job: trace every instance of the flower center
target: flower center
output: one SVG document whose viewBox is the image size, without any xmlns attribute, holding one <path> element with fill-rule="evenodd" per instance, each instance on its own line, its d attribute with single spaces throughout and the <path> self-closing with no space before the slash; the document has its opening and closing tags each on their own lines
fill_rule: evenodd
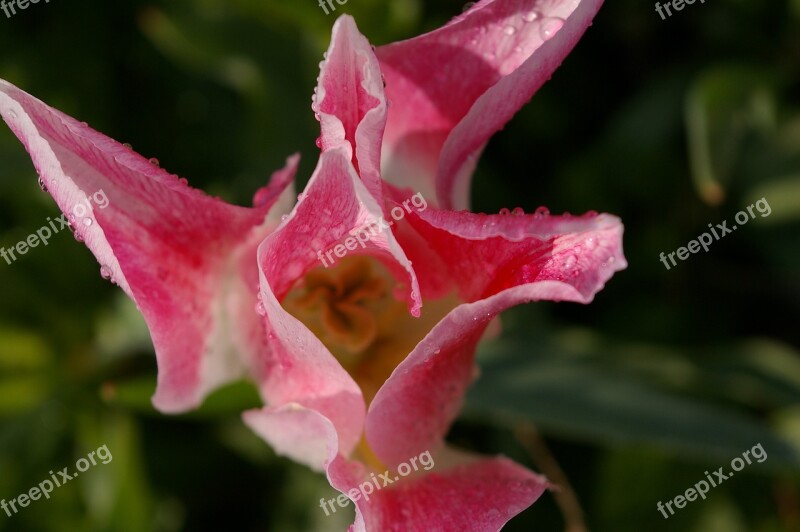
<svg viewBox="0 0 800 532">
<path fill-rule="evenodd" d="M 329 269 L 319 268 L 311 271 L 291 290 L 282 303 L 286 310 L 306 325 L 326 346 L 359 385 L 368 405 L 392 372 L 430 330 L 457 303 L 453 297 L 426 303 L 421 318 L 413 318 L 408 312 L 405 302 L 397 300 L 393 295 L 398 283 L 388 270 L 375 259 L 361 256 L 344 258 L 334 267 Z"/>
</svg>

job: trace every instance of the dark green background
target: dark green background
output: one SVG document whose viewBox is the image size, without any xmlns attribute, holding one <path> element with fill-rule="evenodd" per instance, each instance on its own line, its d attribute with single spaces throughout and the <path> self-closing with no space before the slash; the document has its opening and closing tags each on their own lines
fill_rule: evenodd
<svg viewBox="0 0 800 532">
<path fill-rule="evenodd" d="M 504 453 L 537 470 L 518 428 L 534 424 L 575 489 L 592 530 L 800 531 L 800 369 L 798 221 L 800 210 L 800 1 L 699 1 L 662 22 L 650 1 L 616 0 L 605 5 L 590 30 L 547 85 L 488 146 L 474 181 L 475 211 L 546 205 L 554 212 L 606 211 L 623 218 L 628 269 L 616 275 L 590 306 L 538 303 L 506 313 L 504 336 L 480 350 L 483 373 L 449 439 L 459 446 L 489 454 Z M 65 232 L 10 266 L 0 261 L 0 498 L 10 499 L 105 443 L 115 458 L 9 518 L 0 512 L 1 530 L 342 530 L 352 517 L 326 518 L 317 501 L 335 494 L 323 478 L 278 457 L 239 422 L 239 411 L 258 402 L 251 387 L 238 384 L 216 395 L 197 414 L 165 418 L 148 406 L 156 370 L 151 344 L 137 312 L 120 291 L 100 278 L 98 263 Z M 290 153 L 302 152 L 301 185 L 316 164 L 318 129 L 309 102 L 333 21 L 311 0 L 50 1 L 37 3 L 9 20 L 0 12 L 0 76 L 144 154 L 208 192 L 243 205 Z M 32 165 L 18 141 L 6 128 L 0 129 L 0 245 L 8 248 L 58 214 L 54 202 L 39 190 Z M 462 3 L 442 0 L 350 0 L 336 12 L 354 15 L 362 32 L 376 45 L 434 29 L 462 10 Z M 669 500 L 759 442 L 769 456 L 665 521 L 655 503 Z M 763 196 L 773 211 L 668 271 L 658 260 Z M 561 513 L 549 493 L 505 530 L 563 530 Z"/>
</svg>

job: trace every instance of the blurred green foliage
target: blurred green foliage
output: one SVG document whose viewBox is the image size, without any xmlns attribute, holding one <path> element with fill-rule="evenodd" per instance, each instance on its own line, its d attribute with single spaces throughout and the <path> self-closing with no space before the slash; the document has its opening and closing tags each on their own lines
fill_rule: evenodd
<svg viewBox="0 0 800 532">
<path fill-rule="evenodd" d="M 606 4 L 588 33 L 554 77 L 487 148 L 472 186 L 476 212 L 547 205 L 553 212 L 598 210 L 618 214 L 626 224 L 625 251 L 629 264 L 589 306 L 541 303 L 512 310 L 504 316 L 505 335 L 482 346 L 482 373 L 449 440 L 458 445 L 484 453 L 504 453 L 531 468 L 539 468 L 516 429 L 535 424 L 575 490 L 591 530 L 800 531 L 800 331 L 800 244 L 800 1 L 738 1 L 698 4 L 662 22 L 650 3 L 620 0 Z M 10 518 L 0 512 L 0 530 L 344 530 L 353 512 L 326 518 L 316 502 L 335 493 L 323 478 L 278 457 L 239 422 L 239 411 L 259 403 L 252 386 L 237 383 L 214 395 L 201 410 L 186 416 L 162 417 L 148 404 L 155 382 L 155 361 L 146 328 L 132 304 L 99 276 L 97 261 L 65 232 L 10 266 L 0 264 L 0 498 L 12 498 L 105 443 L 115 457 Z M 141 152 L 211 193 L 243 205 L 290 153 L 301 152 L 300 186 L 315 166 L 317 127 L 309 103 L 334 16 L 326 16 L 313 0 L 85 0 L 34 5 L 10 19 L 0 18 L 0 76 Z M 54 203 L 38 189 L 31 162 L 11 132 L 0 132 L 0 245 L 9 247 L 57 213 Z M 434 29 L 462 10 L 462 3 L 445 0 L 350 0 L 336 12 L 354 15 L 362 32 L 376 45 Z M 670 499 L 759 442 L 770 456 L 665 521 L 655 504 Z M 773 211 L 668 271 L 658 259 L 764 196 Z M 547 495 L 505 529 L 561 530 L 564 521 L 552 495 Z"/>
</svg>

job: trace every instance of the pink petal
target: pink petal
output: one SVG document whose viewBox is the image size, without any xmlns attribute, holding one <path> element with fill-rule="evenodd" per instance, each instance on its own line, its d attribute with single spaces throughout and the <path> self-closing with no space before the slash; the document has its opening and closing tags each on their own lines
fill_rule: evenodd
<svg viewBox="0 0 800 532">
<path fill-rule="evenodd" d="M 469 301 L 487 297 L 511 286 L 553 279 L 573 286 L 582 295 L 581 302 L 588 303 L 613 275 L 627 266 L 622 250 L 623 227 L 620 220 L 612 215 L 591 213 L 581 216 L 553 216 L 546 214 L 491 215 L 445 211 L 429 208 L 424 211 L 410 213 L 407 217 L 408 222 L 425 241 L 429 250 L 441 259 L 436 263 L 431 259 L 416 269 L 425 274 L 425 267 L 443 263 L 448 278 L 464 300 Z"/>
<path fill-rule="evenodd" d="M 331 44 L 321 65 L 319 84 L 315 92 L 313 109 L 321 121 L 322 134 L 320 141 L 323 150 L 346 146 L 351 158 L 355 149 L 355 156 L 351 161 L 375 199 L 380 201 L 382 197 L 380 171 L 381 143 L 386 120 L 386 104 L 380 68 L 376 57 L 367 39 L 360 33 L 352 17 L 345 15 L 336 20 L 333 28 Z"/>
<path fill-rule="evenodd" d="M 469 182 L 478 154 L 486 143 L 535 93 L 552 74 L 578 41 L 599 9 L 603 0 L 485 0 L 440 29 L 413 39 L 378 48 L 377 53 L 387 83 L 386 94 L 391 106 L 386 127 L 383 158 L 384 178 L 396 184 L 408 186 L 430 198 L 437 197 L 439 205 L 445 208 L 466 209 L 469 199 Z"/>
<path fill-rule="evenodd" d="M 190 187 L 136 153 L 47 105 L 0 79 L 0 113 L 27 149 L 39 174 L 64 214 L 101 190 L 109 200 L 106 208 L 93 207 L 83 222 L 74 224 L 77 232 L 113 280 L 136 302 L 150 328 L 159 366 L 158 387 L 153 400 L 156 407 L 165 412 L 182 411 L 197 406 L 208 392 L 220 384 L 241 376 L 264 342 L 263 331 L 252 310 L 255 303 L 255 246 L 277 223 L 266 215 L 293 178 L 298 158 L 292 158 L 272 182 L 272 192 L 257 210 L 230 205 Z"/>
<path fill-rule="evenodd" d="M 477 460 L 449 468 L 441 467 L 438 459 L 433 469 L 416 477 L 402 477 L 388 486 L 374 492 L 367 501 L 361 497 L 356 503 L 358 509 L 356 523 L 351 529 L 355 531 L 418 532 L 438 531 L 443 532 L 469 531 L 476 532 L 497 532 L 506 523 L 536 501 L 548 486 L 547 480 L 502 457 Z"/>
<path fill-rule="evenodd" d="M 280 302 L 296 282 L 313 268 L 321 266 L 319 257 L 349 236 L 350 232 L 363 226 L 366 220 L 381 217 L 382 211 L 354 170 L 344 146 L 323 151 L 317 168 L 299 202 L 292 213 L 277 230 L 266 238 L 259 248 L 258 258 L 261 275 L 261 297 L 273 352 L 264 362 L 258 374 L 263 375 L 262 390 L 268 404 L 274 406 L 295 403 L 317 411 L 331 421 L 336 428 L 343 454 L 348 455 L 362 435 L 365 407 L 361 390 L 317 337 L 304 325 L 281 307 Z M 418 315 L 421 304 L 415 273 L 390 231 L 375 235 L 361 247 L 349 253 L 376 255 L 398 279 L 404 279 L 409 289 L 407 297 L 411 312 Z"/>
<path fill-rule="evenodd" d="M 390 467 L 426 450 L 433 451 L 442 447 L 445 435 L 462 407 L 465 393 L 475 374 L 474 363 L 475 349 L 490 322 L 502 311 L 518 304 L 541 300 L 584 301 L 584 296 L 573 287 L 563 282 L 547 280 L 514 287 L 486 299 L 458 306 L 439 322 L 395 370 L 372 401 L 366 418 L 366 433 L 368 441 L 376 455 Z"/>
<path fill-rule="evenodd" d="M 272 447 L 278 455 L 286 456 L 317 471 L 324 471 L 329 463 L 338 453 L 338 440 L 335 428 L 329 420 L 319 413 L 296 404 L 290 404 L 277 408 L 267 408 L 245 411 L 242 416 L 246 424 Z"/>
</svg>

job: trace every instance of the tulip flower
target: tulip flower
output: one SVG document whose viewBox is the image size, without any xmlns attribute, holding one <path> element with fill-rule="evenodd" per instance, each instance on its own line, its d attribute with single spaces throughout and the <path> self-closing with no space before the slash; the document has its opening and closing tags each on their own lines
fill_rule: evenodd
<svg viewBox="0 0 800 532">
<path fill-rule="evenodd" d="M 476 375 L 475 348 L 503 310 L 522 303 L 545 300 L 589 303 L 615 272 L 625 268 L 621 221 L 612 215 L 554 216 L 542 208 L 527 215 L 520 208 L 491 215 L 468 212 L 470 177 L 488 140 L 533 96 L 580 39 L 600 7 L 601 0 L 483 0 L 440 29 L 419 37 L 374 49 L 347 15 L 337 19 L 312 106 L 321 126 L 318 166 L 295 205 L 291 183 L 297 168 L 296 155 L 256 194 L 253 208 L 238 207 L 211 198 L 129 149 L 50 107 L 8 83 L 0 80 L 0 113 L 29 151 L 42 183 L 65 213 L 97 190 L 104 189 L 110 203 L 73 228 L 101 263 L 101 269 L 135 301 L 150 328 L 160 369 L 154 405 L 165 413 L 193 409 L 214 387 L 246 375 L 258 385 L 265 407 L 243 413 L 245 422 L 278 452 L 325 474 L 333 487 L 356 502 L 356 520 L 350 530 L 495 530 L 533 503 L 548 486 L 546 479 L 505 458 L 476 456 L 447 447 L 445 438 Z M 437 466 L 402 474 L 411 459 L 428 452 Z M 390 220 L 366 239 L 355 236 L 376 220 Z M 365 495 L 365 481 L 376 487 Z"/>
</svg>

